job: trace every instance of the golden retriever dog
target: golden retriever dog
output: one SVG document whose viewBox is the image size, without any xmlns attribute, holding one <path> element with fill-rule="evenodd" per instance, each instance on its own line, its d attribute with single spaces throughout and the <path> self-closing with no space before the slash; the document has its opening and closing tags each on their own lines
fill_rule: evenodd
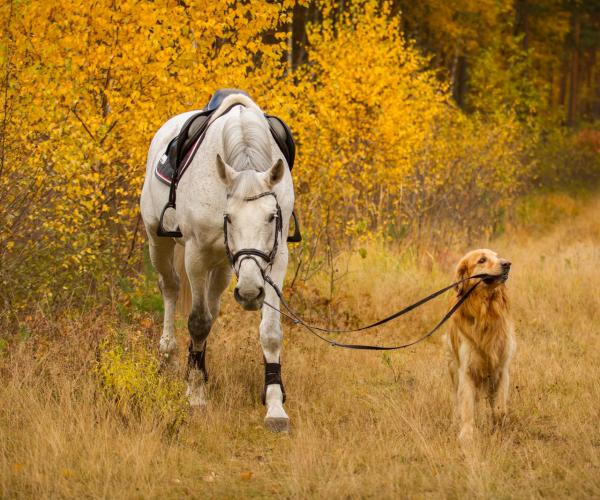
<svg viewBox="0 0 600 500">
<path fill-rule="evenodd" d="M 448 363 L 456 398 L 456 413 L 460 426 L 459 441 L 464 442 L 472 441 L 475 421 L 475 406 L 478 394 L 483 391 L 491 406 L 495 423 L 502 423 L 506 413 L 509 388 L 509 366 L 516 348 L 513 325 L 509 312 L 509 302 L 505 285 L 511 264 L 508 260 L 499 257 L 497 253 L 488 249 L 478 249 L 467 253 L 460 261 L 456 269 L 456 281 L 478 274 L 488 274 L 494 277 L 484 279 L 469 296 L 451 319 L 451 325 L 446 338 L 449 354 Z M 475 278 L 457 285 L 458 299 L 467 292 L 479 279 Z"/>
</svg>

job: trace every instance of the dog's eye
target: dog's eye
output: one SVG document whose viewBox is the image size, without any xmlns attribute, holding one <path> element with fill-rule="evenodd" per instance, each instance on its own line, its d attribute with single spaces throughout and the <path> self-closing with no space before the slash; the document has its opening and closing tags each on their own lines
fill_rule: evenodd
<svg viewBox="0 0 600 500">
<path fill-rule="evenodd" d="M 485 256 L 484 256 L 480 258 L 478 262 L 480 264 L 481 264 L 485 263 L 487 259 L 486 258 Z"/>
</svg>

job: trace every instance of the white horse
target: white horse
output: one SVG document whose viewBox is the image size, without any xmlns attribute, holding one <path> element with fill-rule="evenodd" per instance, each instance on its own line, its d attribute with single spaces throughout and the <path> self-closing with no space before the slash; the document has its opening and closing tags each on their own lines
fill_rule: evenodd
<svg viewBox="0 0 600 500">
<path fill-rule="evenodd" d="M 282 344 L 282 332 L 279 313 L 263 304 L 264 300 L 278 307 L 279 301 L 273 289 L 265 284 L 264 274 L 268 274 L 277 286 L 282 287 L 287 267 L 288 253 L 286 241 L 294 200 L 292 177 L 284 157 L 271 135 L 268 124 L 261 109 L 246 95 L 236 94 L 227 96 L 212 116 L 204 139 L 193 160 L 178 183 L 176 211 L 170 210 L 165 217 L 165 226 L 174 230 L 178 225 L 182 238 L 158 237 L 157 232 L 161 212 L 168 198 L 169 188 L 156 178 L 154 168 L 170 142 L 193 112 L 179 115 L 166 122 L 153 137 L 148 154 L 146 174 L 140 202 L 142 216 L 148 236 L 151 261 L 157 271 L 164 302 L 164 323 L 159 345 L 159 353 L 168 362 L 174 359 L 177 347 L 174 331 L 174 319 L 180 280 L 174 267 L 174 248 L 177 243 L 185 246 L 185 268 L 192 290 L 192 308 L 187 322 L 191 339 L 188 360 L 187 393 L 192 407 L 206 406 L 204 387 L 207 378 L 204 362 L 208 335 L 219 312 L 220 297 L 230 281 L 233 271 L 238 276 L 234 294 L 238 303 L 246 310 L 263 310 L 259 330 L 265 362 L 265 425 L 272 430 L 283 431 L 289 429 L 289 419 L 283 407 L 285 395 L 280 375 L 280 356 Z M 230 259 L 224 242 L 225 232 L 227 237 Z"/>
</svg>

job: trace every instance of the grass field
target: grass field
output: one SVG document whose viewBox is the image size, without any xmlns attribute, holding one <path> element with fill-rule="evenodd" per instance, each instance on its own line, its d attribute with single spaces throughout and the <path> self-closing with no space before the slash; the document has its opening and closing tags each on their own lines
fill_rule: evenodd
<svg viewBox="0 0 600 500">
<path fill-rule="evenodd" d="M 262 371 L 256 314 L 242 312 L 227 292 L 221 317 L 210 336 L 208 358 L 210 403 L 205 413 L 181 414 L 181 384 L 151 370 L 160 331 L 160 315 L 142 312 L 125 321 L 117 306 L 81 314 L 66 312 L 57 323 L 39 315 L 25 320 L 31 327 L 0 354 L 0 495 L 4 498 L 47 497 L 166 498 L 300 497 L 305 498 L 464 498 L 600 497 L 600 202 L 595 201 L 546 230 L 517 230 L 493 242 L 483 242 L 514 262 L 509 285 L 519 347 L 512 371 L 509 420 L 503 432 L 494 431 L 483 410 L 475 448 L 465 454 L 457 445 L 449 381 L 440 335 L 411 349 L 388 354 L 333 349 L 287 323 L 283 362 L 292 433 L 277 436 L 262 429 L 264 409 L 260 402 Z M 323 283 L 299 286 L 292 300 L 314 322 L 331 310 L 348 324 L 371 321 L 451 281 L 454 262 L 466 248 L 458 248 L 443 258 L 416 263 L 414 258 L 369 249 L 366 259 L 355 256 L 348 260 L 348 274 L 338 283 L 334 302 L 328 305 L 317 292 Z M 110 352 L 101 338 L 120 339 L 123 357 L 138 352 L 134 367 L 154 377 L 140 382 L 124 368 L 111 376 L 133 379 L 132 386 L 143 384 L 142 392 L 163 394 L 158 402 L 138 396 L 138 406 L 114 398 L 99 381 L 98 362 Z M 412 339 L 436 322 L 449 303 L 444 299 L 374 333 L 339 338 L 382 343 Z M 178 330 L 181 348 L 187 342 L 183 319 Z"/>
</svg>

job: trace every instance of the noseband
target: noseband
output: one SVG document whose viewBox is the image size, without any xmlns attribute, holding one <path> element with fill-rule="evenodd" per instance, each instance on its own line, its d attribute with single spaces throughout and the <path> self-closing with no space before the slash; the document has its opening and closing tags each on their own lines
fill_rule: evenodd
<svg viewBox="0 0 600 500">
<path fill-rule="evenodd" d="M 258 249 L 252 248 L 248 248 L 242 249 L 234 253 L 232 253 L 228 240 L 228 226 L 231 222 L 228 214 L 224 214 L 224 222 L 223 226 L 224 236 L 224 243 L 226 254 L 230 264 L 237 276 L 243 260 L 248 259 L 254 260 L 263 275 L 268 267 L 272 266 L 276 255 L 279 243 L 279 238 L 282 237 L 282 218 L 281 209 L 276 194 L 272 191 L 267 191 L 254 196 L 244 198 L 243 201 L 248 202 L 253 201 L 268 196 L 273 196 L 276 204 L 275 227 L 275 234 L 273 246 L 269 254 Z M 265 269 L 260 265 L 255 257 L 263 259 L 266 263 Z M 236 270 L 235 265 L 239 260 L 240 264 Z"/>
</svg>

